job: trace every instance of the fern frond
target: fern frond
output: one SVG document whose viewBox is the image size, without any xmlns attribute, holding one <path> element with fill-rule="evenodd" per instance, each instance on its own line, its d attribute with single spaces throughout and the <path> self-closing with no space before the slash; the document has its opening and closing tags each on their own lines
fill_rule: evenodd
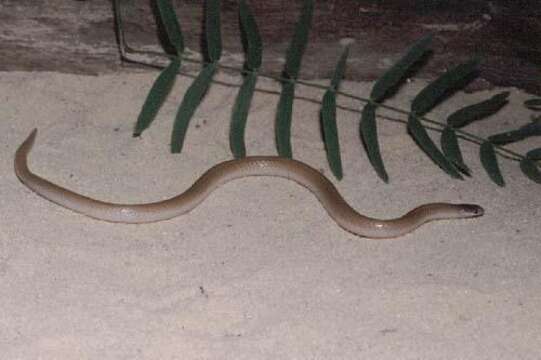
<svg viewBox="0 0 541 360">
<path fill-rule="evenodd" d="M 286 54 L 286 62 L 284 72 L 287 78 L 292 79 L 297 79 L 302 59 L 308 40 L 309 31 L 310 31 L 313 13 L 313 0 L 304 0 L 300 17 L 296 25 L 293 37 Z"/>
<path fill-rule="evenodd" d="M 338 90 L 339 87 L 342 80 L 344 76 L 346 65 L 349 53 L 349 46 L 346 46 L 343 51 L 335 67 L 335 70 L 332 78 L 330 86 L 332 90 Z"/>
<path fill-rule="evenodd" d="M 535 161 L 541 160 L 541 148 L 537 148 L 532 150 L 531 150 L 526 153 L 526 158 L 533 160 L 537 160 Z"/>
<path fill-rule="evenodd" d="M 184 44 L 183 37 L 180 25 L 178 21 L 178 18 L 170 1 L 171 0 L 157 0 L 157 5 L 160 16 L 160 19 L 166 31 L 168 39 L 171 44 L 174 48 L 178 57 L 184 52 Z"/>
<path fill-rule="evenodd" d="M 284 72 L 285 78 L 282 83 L 282 91 L 279 102 L 277 111 L 275 132 L 277 149 L 280 156 L 288 158 L 292 158 L 291 139 L 291 119 L 294 95 L 295 95 L 295 80 L 297 79 L 300 66 L 307 42 L 312 19 L 313 9 L 313 0 L 304 0 L 303 6 L 300 17 L 295 27 L 295 31 L 293 37 L 286 54 L 286 62 Z"/>
<path fill-rule="evenodd" d="M 454 129 L 463 127 L 473 122 L 487 117 L 499 111 L 502 107 L 506 105 L 508 101 L 509 92 L 503 92 L 493 96 L 488 99 L 462 108 L 454 112 L 448 116 L 447 121 L 448 126 L 444 128 L 441 138 L 441 144 L 444 155 L 463 173 L 470 177 L 471 172 L 464 162 L 462 154 L 460 150 L 456 133 Z"/>
<path fill-rule="evenodd" d="M 244 137 L 248 113 L 253 96 L 257 79 L 257 73 L 249 73 L 244 78 L 243 83 L 238 93 L 233 107 L 230 134 L 230 144 L 231 150 L 235 158 L 241 158 L 246 156 L 245 142 Z"/>
<path fill-rule="evenodd" d="M 464 162 L 463 158 L 462 153 L 459 146 L 457 136 L 455 130 L 451 127 L 448 126 L 444 128 L 441 137 L 441 146 L 443 154 L 448 158 L 457 169 L 467 176 L 471 176 L 471 171 Z"/>
<path fill-rule="evenodd" d="M 140 112 L 134 131 L 133 136 L 140 136 L 143 131 L 150 126 L 160 108 L 172 89 L 175 80 L 181 63 L 180 58 L 176 58 L 171 61 L 170 65 L 163 70 L 157 78 L 148 94 Z"/>
<path fill-rule="evenodd" d="M 230 144 L 231 150 L 235 158 L 241 158 L 246 156 L 245 142 L 244 138 L 247 119 L 257 80 L 257 72 L 261 64 L 262 48 L 262 44 L 257 24 L 250 9 L 244 0 L 241 0 L 239 4 L 239 17 L 241 28 L 241 33 L 243 45 L 246 53 L 246 59 L 243 67 L 251 72 L 245 73 L 244 78 L 233 107 L 230 134 Z"/>
<path fill-rule="evenodd" d="M 336 65 L 329 89 L 325 93 L 322 102 L 322 107 L 320 113 L 320 118 L 321 126 L 327 157 L 331 170 L 336 178 L 340 180 L 343 176 L 343 173 L 340 150 L 337 125 L 336 122 L 336 92 L 344 75 L 347 59 L 349 52 L 349 48 L 347 45 L 344 49 L 340 58 Z"/>
<path fill-rule="evenodd" d="M 377 133 L 377 126 L 375 113 L 378 106 L 399 87 L 400 84 L 404 82 L 406 75 L 410 72 L 414 65 L 420 61 L 425 56 L 428 51 L 428 47 L 432 38 L 430 35 L 422 38 L 414 43 L 400 59 L 376 81 L 372 89 L 370 96 L 371 101 L 366 104 L 362 112 L 359 128 L 360 135 L 366 150 L 369 160 L 379 177 L 387 184 L 389 180 L 381 155 Z"/>
<path fill-rule="evenodd" d="M 379 143 L 377 137 L 377 127 L 375 115 L 376 106 L 371 103 L 367 103 L 364 107 L 362 112 L 359 130 L 370 162 L 378 175 L 385 183 L 389 183 L 389 177 L 385 169 L 383 161 L 381 156 Z"/>
<path fill-rule="evenodd" d="M 324 95 L 322 102 L 322 107 L 320 111 L 320 117 L 326 152 L 330 168 L 336 178 L 340 180 L 343 176 L 342 161 L 341 163 L 340 149 L 336 119 L 336 94 L 333 90 L 328 90 Z"/>
<path fill-rule="evenodd" d="M 454 128 L 459 128 L 467 125 L 473 122 L 484 118 L 496 113 L 504 106 L 508 103 L 509 92 L 503 92 L 493 96 L 489 99 L 460 109 L 451 114 L 447 119 L 447 123 Z"/>
<path fill-rule="evenodd" d="M 464 85 L 464 81 L 477 69 L 478 60 L 472 60 L 466 63 L 461 64 L 447 71 L 423 89 L 414 99 L 411 106 L 411 110 L 420 117 L 428 112 L 440 102 L 442 101 L 445 96 L 457 90 Z"/>
<path fill-rule="evenodd" d="M 411 46 L 403 57 L 379 78 L 374 85 L 371 92 L 370 97 L 374 102 L 381 102 L 404 80 L 406 75 L 416 63 L 417 63 L 425 56 L 429 49 L 428 47 L 432 39 L 431 34 L 420 39 Z"/>
<path fill-rule="evenodd" d="M 244 0 L 241 0 L 239 4 L 239 17 L 241 28 L 241 34 L 246 55 L 245 68 L 251 70 L 257 70 L 261 66 L 262 50 L 262 43 L 258 27 L 251 10 Z"/>
<path fill-rule="evenodd" d="M 495 135 L 489 136 L 489 140 L 494 144 L 502 145 L 523 140 L 529 137 L 541 135 L 541 119 L 527 124 L 515 130 L 512 130 L 501 133 Z"/>
<path fill-rule="evenodd" d="M 313 10 L 313 0 L 304 0 L 301 14 L 295 28 L 295 33 L 288 49 L 283 76 L 278 77 L 258 73 L 261 62 L 261 40 L 252 14 L 245 0 L 239 0 L 239 17 L 247 58 L 243 69 L 219 64 L 222 48 L 220 30 L 220 2 L 216 0 L 206 0 L 205 28 L 214 30 L 205 33 L 207 60 L 202 63 L 203 69 L 186 93 L 177 113 L 172 136 L 172 151 L 181 151 L 189 121 L 211 83 L 225 83 L 212 79 L 217 67 L 235 71 L 246 75 L 234 108 L 230 138 L 232 150 L 236 156 L 244 156 L 244 129 L 251 99 L 256 91 L 255 82 L 259 76 L 279 81 L 283 87 L 278 105 L 276 120 L 276 144 L 280 155 L 291 157 L 290 133 L 292 108 L 295 98 L 295 84 L 326 90 L 321 111 L 322 117 L 336 120 L 336 107 L 362 113 L 360 126 L 361 136 L 371 163 L 381 178 L 387 182 L 388 178 L 380 155 L 375 118 L 376 108 L 383 108 L 407 116 L 407 120 L 393 118 L 392 120 L 407 123 L 409 132 L 421 148 L 441 167 L 452 176 L 461 178 L 459 170 L 468 176 L 469 170 L 464 163 L 457 138 L 481 145 L 480 153 L 482 162 L 492 180 L 501 185 L 505 184 L 497 162 L 498 156 L 521 162 L 521 170 L 532 180 L 539 181 L 541 150 L 536 148 L 526 156 L 511 150 L 503 145 L 532 136 L 541 135 L 541 117 L 534 118 L 532 122 L 517 129 L 494 135 L 486 139 L 464 131 L 460 127 L 496 112 L 507 102 L 507 93 L 498 94 L 483 102 L 459 110 L 450 116 L 446 125 L 428 118 L 424 115 L 472 78 L 477 66 L 476 60 L 462 64 L 450 70 L 424 88 L 414 99 L 410 111 L 387 105 L 382 102 L 394 92 L 413 68 L 429 52 L 430 36 L 418 40 L 398 62 L 376 82 L 368 99 L 337 90 L 339 78 L 336 71 L 329 87 L 298 79 L 302 56 L 306 47 Z M 148 127 L 174 79 L 173 73 L 178 61 L 178 72 L 181 60 L 199 63 L 202 61 L 183 56 L 177 56 L 149 51 L 135 50 L 128 46 L 123 31 L 119 0 L 113 0 L 121 57 L 126 60 L 165 68 L 154 84 L 146 100 L 141 114 L 136 125 L 135 136 Z M 160 18 L 172 43 L 176 44 L 176 49 L 183 49 L 182 34 L 169 0 L 158 0 L 160 8 Z M 337 95 L 365 103 L 363 111 L 336 104 Z M 427 134 L 427 129 L 442 132 L 442 153 Z M 524 105 L 534 111 L 541 110 L 541 98 L 527 100 Z M 161 59 L 161 64 L 132 56 L 143 55 Z M 325 132 L 335 138 L 334 142 L 338 146 L 338 138 L 328 126 Z M 165 66 L 163 59 L 171 59 Z M 331 164 L 336 174 L 338 168 Z M 326 125 L 335 123 L 328 120 Z"/>
<path fill-rule="evenodd" d="M 438 165 L 453 178 L 462 179 L 462 177 L 454 166 L 436 146 L 427 133 L 425 129 L 415 115 L 411 114 L 408 121 L 408 130 L 422 150 Z"/>
<path fill-rule="evenodd" d="M 462 179 L 459 173 L 454 166 L 436 146 L 429 137 L 424 128 L 419 121 L 417 117 L 425 114 L 438 104 L 445 96 L 458 89 L 460 85 L 464 85 L 464 80 L 475 71 L 478 63 L 477 59 L 457 66 L 449 70 L 432 82 L 419 92 L 412 102 L 411 107 L 412 114 L 409 115 L 408 125 L 408 129 L 422 150 L 444 170 L 452 177 Z"/>
<path fill-rule="evenodd" d="M 276 127 L 275 131 L 277 151 L 280 156 L 288 158 L 292 158 L 291 140 L 290 136 L 291 128 L 291 122 L 292 110 L 295 92 L 295 84 L 292 82 L 284 81 L 282 85 L 282 92 L 281 92 L 278 104 L 276 118 Z"/>
<path fill-rule="evenodd" d="M 210 63 L 218 62 L 221 57 L 222 51 L 221 26 L 220 13 L 220 0 L 205 0 L 205 36 L 207 48 L 207 56 Z"/>
<path fill-rule="evenodd" d="M 484 168 L 488 174 L 491 180 L 496 184 L 501 187 L 505 186 L 505 182 L 501 173 L 494 148 L 493 144 L 489 140 L 480 145 L 480 154 L 481 162 Z"/>
<path fill-rule="evenodd" d="M 541 111 L 541 98 L 534 98 L 532 99 L 526 100 L 523 105 L 530 109 L 536 111 Z"/>
<path fill-rule="evenodd" d="M 541 184 L 541 172 L 538 167 L 535 161 L 526 157 L 527 158 L 521 160 L 520 163 L 520 168 L 525 175 L 530 179 L 535 182 L 539 184 Z"/>
<path fill-rule="evenodd" d="M 189 123 L 195 111 L 200 104 L 211 83 L 214 74 L 216 70 L 216 65 L 212 63 L 203 68 L 199 74 L 187 90 L 184 96 L 175 118 L 171 140 L 171 153 L 181 153 Z"/>
</svg>

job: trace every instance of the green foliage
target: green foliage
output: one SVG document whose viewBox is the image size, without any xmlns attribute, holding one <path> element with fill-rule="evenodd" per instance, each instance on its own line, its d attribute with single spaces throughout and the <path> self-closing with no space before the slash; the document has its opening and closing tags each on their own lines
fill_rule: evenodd
<svg viewBox="0 0 541 360">
<path fill-rule="evenodd" d="M 489 99 L 480 102 L 460 109 L 448 116 L 447 121 L 448 126 L 445 127 L 442 133 L 441 140 L 442 151 L 458 170 L 470 177 L 471 172 L 465 163 L 460 149 L 455 129 L 463 127 L 473 122 L 487 117 L 497 112 L 507 104 L 507 98 L 510 92 L 503 92 L 493 96 Z"/>
<path fill-rule="evenodd" d="M 429 35 L 422 38 L 412 45 L 404 56 L 383 75 L 376 82 L 369 97 L 375 102 L 380 102 L 386 98 L 391 91 L 403 81 L 406 75 L 416 63 L 417 63 L 425 56 L 429 49 L 428 47 L 433 37 Z"/>
<path fill-rule="evenodd" d="M 372 89 L 370 96 L 371 101 L 366 104 L 362 112 L 360 126 L 360 134 L 364 144 L 369 160 L 380 178 L 387 183 L 389 180 L 381 155 L 377 132 L 376 113 L 377 107 L 399 87 L 404 81 L 407 74 L 411 72 L 412 68 L 424 57 L 429 50 L 428 47 L 432 38 L 431 36 L 426 36 L 413 44 L 401 59 L 400 59 L 387 71 L 377 80 Z"/>
<path fill-rule="evenodd" d="M 471 171 L 464 162 L 462 154 L 458 143 L 458 139 L 456 133 L 454 129 L 450 127 L 445 127 L 442 133 L 441 140 L 441 146 L 443 153 L 459 171 L 463 173 L 468 176 L 471 176 Z"/>
<path fill-rule="evenodd" d="M 336 93 L 328 89 L 323 98 L 321 111 L 320 114 L 327 156 L 331 170 L 337 179 L 342 179 L 343 173 L 337 127 L 336 120 Z"/>
<path fill-rule="evenodd" d="M 202 70 L 187 90 L 184 96 L 175 118 L 171 141 L 171 153 L 181 153 L 189 123 L 195 111 L 200 104 L 211 83 L 214 74 L 216 70 L 216 66 L 213 62 L 202 69 Z"/>
<path fill-rule="evenodd" d="M 428 85 L 416 96 L 411 105 L 411 109 L 416 115 L 421 116 L 428 112 L 440 102 L 445 96 L 458 89 L 469 76 L 476 70 L 478 64 L 478 60 L 472 60 L 464 64 L 461 64 L 449 70 Z"/>
<path fill-rule="evenodd" d="M 413 137 L 424 152 L 437 164 L 452 177 L 455 178 L 461 179 L 462 177 L 453 165 L 436 146 L 433 142 L 417 117 L 410 115 L 408 122 L 408 129 Z"/>
<path fill-rule="evenodd" d="M 539 111 L 541 111 L 541 98 L 532 98 L 534 99 L 530 99 L 524 102 L 524 105 L 528 108 L 532 110 Z"/>
<path fill-rule="evenodd" d="M 526 154 L 526 158 L 533 160 L 541 160 L 541 148 L 537 148 L 532 150 L 531 150 Z"/>
<path fill-rule="evenodd" d="M 347 58 L 350 49 L 346 46 L 336 66 L 335 70 L 329 89 L 325 92 L 322 103 L 322 107 L 320 113 L 320 117 L 328 162 L 332 172 L 337 179 L 341 179 L 343 176 L 343 172 L 340 151 L 338 132 L 336 121 L 336 114 L 337 110 L 336 99 L 336 92 L 344 75 Z"/>
<path fill-rule="evenodd" d="M 360 134 L 366 149 L 369 160 L 378 175 L 384 182 L 389 183 L 389 178 L 385 168 L 380 152 L 380 148 L 377 136 L 377 127 L 375 115 L 376 107 L 371 103 L 367 103 L 364 107 L 362 113 L 360 125 Z"/>
<path fill-rule="evenodd" d="M 454 128 L 459 128 L 469 124 L 474 121 L 485 118 L 499 111 L 504 106 L 508 103 L 507 98 L 509 96 L 509 92 L 503 92 L 493 96 L 489 99 L 463 108 L 456 111 L 447 118 L 447 123 Z"/>
<path fill-rule="evenodd" d="M 230 136 L 230 144 L 231 150 L 235 158 L 241 158 L 246 156 L 245 142 L 244 137 L 248 113 L 253 96 L 257 79 L 256 73 L 248 73 L 245 77 L 236 99 L 233 109 Z"/>
<path fill-rule="evenodd" d="M 295 81 L 297 78 L 301 63 L 308 39 L 308 36 L 311 25 L 313 10 L 313 0 L 304 0 L 303 6 L 300 17 L 296 25 L 292 40 L 287 51 L 284 73 L 285 77 L 282 82 L 282 91 L 277 110 L 275 134 L 278 153 L 281 157 L 292 158 L 291 139 L 290 135 L 291 131 L 291 119 L 295 94 Z"/>
<path fill-rule="evenodd" d="M 541 184 L 541 173 L 535 161 L 526 157 L 526 158 L 521 160 L 520 163 L 520 167 L 523 173 L 530 179 L 535 182 L 539 184 Z"/>
<path fill-rule="evenodd" d="M 187 90 L 184 96 L 175 118 L 171 140 L 171 153 L 177 153 L 181 152 L 190 121 L 195 111 L 199 106 L 211 83 L 217 68 L 217 63 L 221 56 L 222 48 L 221 42 L 220 7 L 220 1 L 216 0 L 207 0 L 205 3 L 205 36 L 207 48 L 207 56 L 210 62 L 209 64 L 205 65 L 199 74 Z"/>
<path fill-rule="evenodd" d="M 171 44 L 175 49 L 178 56 L 180 56 L 184 51 L 184 45 L 183 38 L 180 25 L 174 9 L 171 4 L 170 0 L 157 0 L 157 4 L 160 15 L 160 19 L 167 33 L 168 39 Z"/>
<path fill-rule="evenodd" d="M 477 66 L 477 61 L 473 60 L 464 64 L 459 65 L 449 70 L 432 82 L 419 92 L 412 102 L 411 109 L 412 113 L 409 117 L 408 124 L 408 129 L 418 144 L 425 153 L 446 172 L 451 176 L 455 178 L 462 178 L 460 174 L 452 163 L 437 147 L 428 135 L 425 129 L 419 121 L 417 116 L 421 116 L 433 109 L 445 96 L 458 89 L 465 79 L 474 72 Z M 448 150 L 454 150 L 452 144 L 448 144 Z M 458 155 L 455 160 L 459 159 Z"/>
<path fill-rule="evenodd" d="M 209 62 L 213 63 L 219 61 L 222 51 L 221 35 L 220 12 L 220 0 L 205 0 L 205 35 L 207 47 L 207 54 Z"/>
<path fill-rule="evenodd" d="M 251 72 L 244 73 L 244 78 L 233 108 L 230 135 L 230 144 L 231 150 L 236 159 L 246 156 L 245 141 L 244 137 L 247 119 L 257 80 L 257 71 L 261 65 L 262 49 L 262 43 L 257 24 L 250 9 L 244 0 L 241 0 L 239 4 L 239 17 L 241 28 L 241 32 L 243 43 L 246 53 L 246 60 L 243 67 Z"/>
<path fill-rule="evenodd" d="M 245 68 L 251 70 L 256 70 L 261 66 L 262 50 L 262 43 L 257 24 L 250 9 L 244 0 L 241 0 L 239 4 L 239 16 L 241 27 L 241 34 L 243 38 L 243 44 L 245 45 L 246 57 Z"/>
<path fill-rule="evenodd" d="M 292 108 L 294 99 L 294 82 L 285 81 L 282 86 L 282 91 L 278 103 L 276 119 L 276 130 L 275 132 L 277 149 L 280 156 L 288 158 L 292 157 L 291 141 L 290 140 Z"/>
<path fill-rule="evenodd" d="M 481 162 L 483 166 L 488 174 L 491 180 L 496 184 L 503 187 L 505 183 L 500 170 L 495 151 L 493 144 L 488 141 L 486 141 L 481 144 L 480 149 L 480 154 Z"/>
<path fill-rule="evenodd" d="M 138 118 L 134 132 L 134 136 L 139 136 L 145 129 L 149 127 L 173 86 L 177 74 L 180 67 L 180 59 L 175 57 L 171 62 L 159 75 L 148 94 Z"/>
<path fill-rule="evenodd" d="M 520 127 L 517 129 L 508 131 L 490 136 L 489 139 L 492 143 L 501 145 L 508 144 L 514 142 L 520 141 L 532 136 L 537 136 L 541 135 L 541 119 L 539 119 Z"/>
<path fill-rule="evenodd" d="M 337 126 L 337 97 L 346 97 L 365 103 L 358 128 L 371 164 L 380 178 L 386 182 L 390 181 L 381 156 L 377 132 L 376 111 L 382 107 L 408 116 L 407 125 L 409 133 L 422 150 L 447 173 L 454 178 L 462 178 L 461 173 L 469 176 L 470 172 L 461 153 L 459 139 L 479 144 L 481 162 L 492 181 L 501 187 L 505 184 L 498 162 L 499 155 L 519 162 L 521 170 L 532 181 L 541 183 L 540 165 L 541 157 L 541 148 L 533 149 L 524 156 L 508 149 L 502 145 L 541 135 L 541 116 L 533 117 L 530 122 L 510 130 L 484 138 L 465 132 L 462 128 L 475 121 L 483 119 L 496 113 L 507 103 L 509 92 L 503 92 L 481 102 L 459 109 L 448 116 L 446 125 L 429 119 L 424 116 L 452 93 L 463 87 L 476 73 L 478 59 L 451 68 L 421 90 L 413 100 L 410 112 L 383 104 L 398 89 L 430 50 L 431 36 L 425 36 L 414 43 L 396 63 L 377 80 L 368 99 L 339 91 L 338 87 L 343 76 L 348 52 L 346 48 L 336 66 L 332 80 L 323 97 L 320 115 L 323 137 L 329 163 L 334 175 L 340 180 L 343 174 Z M 244 76 L 232 113 L 230 140 L 231 150 L 236 158 L 245 156 L 244 133 L 252 99 L 257 90 L 256 85 L 258 76 L 271 77 L 259 73 L 262 59 L 262 44 L 256 22 L 246 0 L 239 0 L 239 20 L 246 59 L 243 69 L 238 69 Z M 206 60 L 200 73 L 188 88 L 180 105 L 174 123 L 171 144 L 172 153 L 181 151 L 190 120 L 213 81 L 213 76 L 218 68 L 222 50 L 220 27 L 220 0 L 205 0 L 205 26 Z M 295 96 L 295 89 L 303 55 L 307 45 L 314 7 L 312 0 L 304 0 L 300 15 L 290 44 L 287 51 L 283 76 L 278 79 L 283 84 L 277 108 L 275 136 L 278 153 L 285 157 L 291 157 L 291 118 Z M 183 38 L 178 20 L 169 0 L 157 0 L 160 18 L 168 37 L 177 54 L 159 75 L 146 98 L 136 124 L 134 135 L 139 135 L 150 125 L 170 91 L 180 67 L 184 49 Z M 129 58 L 130 53 L 148 53 L 130 49 L 125 43 L 118 4 L 119 0 L 114 1 L 122 57 Z M 431 130 L 441 131 L 441 151 L 433 142 L 427 131 L 426 123 L 432 124 Z M 541 111 L 541 99 L 533 98 L 525 102 L 524 106 L 533 111 Z M 302 81 L 303 85 L 317 87 L 321 86 Z"/>
<path fill-rule="evenodd" d="M 284 71 L 285 75 L 290 79 L 297 79 L 302 59 L 308 40 L 309 31 L 311 26 L 313 11 L 313 0 L 304 0 L 303 6 L 299 20 L 296 25 L 294 34 L 286 55 L 286 63 Z"/>
<path fill-rule="evenodd" d="M 349 53 L 349 46 L 346 46 L 343 51 L 341 56 L 338 62 L 337 63 L 333 76 L 331 80 L 331 89 L 335 91 L 338 90 L 341 81 L 344 76 L 347 60 Z"/>
</svg>

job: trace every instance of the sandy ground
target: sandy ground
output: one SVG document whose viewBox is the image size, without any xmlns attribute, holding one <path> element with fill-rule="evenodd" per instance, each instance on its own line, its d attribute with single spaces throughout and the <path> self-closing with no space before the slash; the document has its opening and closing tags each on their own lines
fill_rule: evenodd
<svg viewBox="0 0 541 360">
<path fill-rule="evenodd" d="M 152 127 L 140 139 L 130 136 L 137 114 L 156 73 L 144 72 L 92 77 L 47 73 L 2 73 L 0 85 L 0 130 L 2 134 L 0 249 L 0 346 L 3 359 L 538 359 L 541 353 L 541 188 L 522 175 L 516 162 L 500 159 L 508 186 L 502 189 L 491 183 L 479 164 L 477 145 L 464 144 L 465 157 L 475 176 L 463 182 L 450 179 L 416 147 L 400 122 L 380 121 L 380 131 L 384 157 L 391 177 L 391 185 L 382 184 L 370 166 L 358 138 L 358 113 L 344 111 L 338 113 L 345 177 L 337 186 L 346 199 L 358 210 L 372 216 L 394 217 L 421 203 L 436 201 L 471 202 L 485 206 L 486 215 L 476 220 L 433 222 L 402 238 L 388 241 L 363 240 L 340 229 L 307 190 L 286 180 L 274 178 L 246 178 L 224 185 L 191 213 L 169 221 L 145 225 L 127 225 L 98 222 L 49 203 L 24 187 L 13 174 L 13 152 L 34 126 L 40 130 L 29 164 L 35 172 L 67 187 L 99 199 L 122 202 L 156 201 L 184 191 L 208 167 L 231 157 L 228 142 L 230 108 L 238 89 L 215 84 L 193 119 L 182 155 L 167 152 L 172 120 L 189 79 L 181 77 Z M 295 105 L 292 133 L 294 157 L 330 174 L 319 133 L 317 104 L 301 100 Z M 275 154 L 273 125 L 277 95 L 257 93 L 249 120 L 247 140 L 249 155 Z M 511 103 L 493 118 L 471 126 L 471 132 L 486 135 L 527 122 L 530 114 L 521 105 L 528 95 L 512 90 Z M 456 95 L 435 111 L 432 118 L 491 96 L 491 92 Z M 415 80 L 393 100 L 403 109 L 424 83 Z M 344 83 L 342 88 L 366 96 L 372 84 Z M 321 92 L 299 87 L 299 95 L 317 99 Z M 521 151 L 540 144 L 538 138 L 515 147 Z M 275 83 L 260 81 L 260 88 L 277 89 Z M 232 83 L 240 80 L 220 75 L 221 79 Z"/>
</svg>

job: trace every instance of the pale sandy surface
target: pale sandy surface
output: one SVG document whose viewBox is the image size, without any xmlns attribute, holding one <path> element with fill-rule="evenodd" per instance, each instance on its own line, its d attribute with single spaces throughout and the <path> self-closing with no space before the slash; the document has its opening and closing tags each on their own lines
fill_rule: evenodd
<svg viewBox="0 0 541 360">
<path fill-rule="evenodd" d="M 167 153 L 173 115 L 189 80 L 182 77 L 152 127 L 139 140 L 130 136 L 138 111 L 156 73 L 88 77 L 47 73 L 0 73 L 0 124 L 2 150 L 0 180 L 0 359 L 537 359 L 541 358 L 541 187 L 522 176 L 516 162 L 500 161 L 508 186 L 502 189 L 492 184 L 480 167 L 477 145 L 464 145 L 465 156 L 476 176 L 466 181 L 453 181 L 416 148 L 401 123 L 381 121 L 380 131 L 384 158 L 393 182 L 385 186 L 371 169 L 358 138 L 358 114 L 342 111 L 339 119 L 345 178 L 337 185 L 346 199 L 359 210 L 373 216 L 392 217 L 426 201 L 474 202 L 486 207 L 486 216 L 476 220 L 432 223 L 396 241 L 374 241 L 358 238 L 338 228 L 308 191 L 283 179 L 245 178 L 223 186 L 192 213 L 169 221 L 141 226 L 100 223 L 49 203 L 25 188 L 13 174 L 13 152 L 34 126 L 40 130 L 29 164 L 38 173 L 72 189 L 100 199 L 127 202 L 141 202 L 161 199 L 184 191 L 206 168 L 231 157 L 228 144 L 229 114 L 237 89 L 215 85 L 192 121 L 182 155 Z M 294 157 L 330 174 L 321 142 L 315 104 L 301 100 L 295 104 L 293 139 Z M 249 154 L 275 154 L 273 125 L 277 95 L 257 94 L 246 134 Z M 511 103 L 495 118 L 470 127 L 475 134 L 490 134 L 528 120 L 529 113 L 520 105 L 527 96 L 512 90 Z M 454 97 L 436 112 L 442 115 L 491 95 L 487 92 Z M 405 108 L 422 82 L 414 82 L 393 101 Z M 371 84 L 344 83 L 344 89 L 366 96 Z M 321 93 L 303 88 L 298 93 L 313 98 Z M 536 138 L 518 149 L 541 145 Z M 270 82 L 260 82 L 260 87 L 277 88 Z"/>
</svg>

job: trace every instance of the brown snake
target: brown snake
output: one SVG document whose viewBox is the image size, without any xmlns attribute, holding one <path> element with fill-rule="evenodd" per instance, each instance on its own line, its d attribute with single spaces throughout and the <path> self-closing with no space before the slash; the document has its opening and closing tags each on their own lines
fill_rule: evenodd
<svg viewBox="0 0 541 360">
<path fill-rule="evenodd" d="M 112 222 L 127 223 L 147 223 L 169 219 L 191 211 L 212 192 L 223 184 L 235 179 L 250 176 L 275 176 L 295 181 L 309 190 L 316 196 L 328 213 L 342 228 L 361 237 L 374 238 L 391 238 L 400 236 L 410 232 L 426 222 L 443 219 L 473 218 L 483 215 L 483 208 L 477 205 L 469 204 L 431 203 L 419 206 L 398 218 L 385 220 L 368 217 L 358 213 L 345 201 L 331 182 L 318 171 L 299 161 L 277 157 L 248 157 L 238 160 L 233 160 L 220 163 L 211 168 L 198 179 L 188 190 L 174 197 L 161 201 L 142 204 L 119 204 L 104 202 L 81 195 L 57 185 L 31 172 L 27 164 L 27 158 L 36 138 L 37 130 L 35 128 L 16 151 L 14 163 L 15 173 L 24 184 L 39 195 L 61 206 L 96 219 Z"/>
</svg>

